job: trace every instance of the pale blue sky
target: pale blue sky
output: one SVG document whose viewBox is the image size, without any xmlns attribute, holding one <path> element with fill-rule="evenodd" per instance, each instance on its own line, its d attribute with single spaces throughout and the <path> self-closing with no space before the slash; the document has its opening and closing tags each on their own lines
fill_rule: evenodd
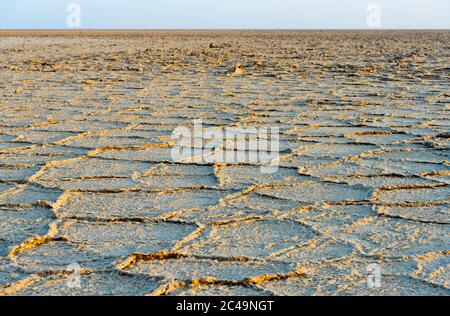
<svg viewBox="0 0 450 316">
<path fill-rule="evenodd" d="M 81 28 L 114 28 L 118 29 L 161 28 L 177 29 L 182 28 L 221 28 L 309 29 L 344 29 L 353 28 L 358 29 L 367 28 L 367 5 L 373 2 L 381 4 L 381 28 L 431 28 L 450 29 L 450 0 L 279 0 L 127 0 L 123 1 L 111 0 L 0 0 L 0 29 L 10 28 L 67 28 L 66 23 L 67 13 L 66 8 L 69 3 L 79 3 L 81 7 Z"/>
</svg>

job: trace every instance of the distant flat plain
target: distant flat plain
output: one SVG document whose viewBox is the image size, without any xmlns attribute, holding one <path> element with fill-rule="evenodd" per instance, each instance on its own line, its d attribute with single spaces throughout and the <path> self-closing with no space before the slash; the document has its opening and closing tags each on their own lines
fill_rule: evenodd
<svg viewBox="0 0 450 316">
<path fill-rule="evenodd" d="M 0 295 L 450 295 L 449 142 L 450 136 L 449 31 L 33 31 L 0 31 Z M 205 127 L 280 127 L 280 167 L 277 173 L 263 174 L 257 164 L 194 162 L 176 163 L 171 159 L 172 131 L 179 126 L 190 126 L 200 117 Z M 80 288 L 68 282 L 67 266 L 80 266 Z M 381 279 L 380 287 L 368 287 L 367 279 Z M 377 263 L 381 276 L 369 267 Z"/>
</svg>

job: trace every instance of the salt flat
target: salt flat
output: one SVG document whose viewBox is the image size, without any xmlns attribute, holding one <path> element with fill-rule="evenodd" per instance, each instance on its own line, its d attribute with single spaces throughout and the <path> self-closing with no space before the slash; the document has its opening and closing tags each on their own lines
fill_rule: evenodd
<svg viewBox="0 0 450 316">
<path fill-rule="evenodd" d="M 382 31 L 378 32 L 286 31 L 1 31 L 0 42 L 0 295 L 450 295 L 450 184 L 449 150 L 450 128 L 449 31 Z M 201 117 L 204 128 L 251 127 L 278 127 L 280 131 L 279 169 L 274 173 L 262 173 L 257 164 L 172 161 L 173 131 L 180 126 L 190 127 Z M 67 287 L 68 265 L 77 264 L 81 269 L 81 287 Z M 367 286 L 369 264 L 379 264 L 382 286 L 373 288 Z"/>
</svg>

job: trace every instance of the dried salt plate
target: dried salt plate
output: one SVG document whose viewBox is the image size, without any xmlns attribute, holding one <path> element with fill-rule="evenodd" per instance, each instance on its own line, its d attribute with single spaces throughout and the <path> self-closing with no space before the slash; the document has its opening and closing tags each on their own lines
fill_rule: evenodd
<svg viewBox="0 0 450 316">
<path fill-rule="evenodd" d="M 450 239 L 447 225 L 417 222 L 409 220 L 385 217 L 373 217 L 360 222 L 356 222 L 352 225 L 348 226 L 336 237 L 357 246 L 364 254 L 373 255 L 388 256 L 392 258 L 398 258 L 404 256 L 420 255 L 432 251 L 446 251 Z"/>
<path fill-rule="evenodd" d="M 287 186 L 277 186 L 265 188 L 257 188 L 254 192 L 276 198 L 289 200 L 313 204 L 313 203 L 330 202 L 359 201 L 370 200 L 372 195 L 372 190 L 370 190 L 361 186 L 352 186 L 344 184 L 326 182 L 322 183 L 318 182 L 309 181 L 289 185 Z"/>
<path fill-rule="evenodd" d="M 214 279 L 224 281 L 228 281 L 241 282 L 247 279 L 260 277 L 265 275 L 284 274 L 294 273 L 296 270 L 295 264 L 279 261 L 265 261 L 253 260 L 247 261 L 243 259 L 232 260 L 225 257 L 202 257 L 200 258 L 180 256 L 176 258 L 165 258 L 139 261 L 126 270 L 127 272 L 140 275 L 146 275 L 154 277 L 163 277 L 166 279 L 180 281 L 187 281 L 207 279 Z"/>
<path fill-rule="evenodd" d="M 14 295 L 27 296 L 96 296 L 100 295 L 115 296 L 129 295 L 142 296 L 151 293 L 161 287 L 165 283 L 159 278 L 152 278 L 144 276 L 138 276 L 130 275 L 116 271 L 98 271 L 100 272 L 84 273 L 80 274 L 80 287 L 69 287 L 68 282 L 74 282 L 74 278 L 69 278 L 70 276 L 61 274 L 51 275 L 44 277 L 36 277 L 28 284 L 23 288 L 14 293 Z"/>
<path fill-rule="evenodd" d="M 277 280 L 264 283 L 257 287 L 270 291 L 276 295 L 286 296 L 299 295 L 311 296 L 322 295 L 357 295 L 416 296 L 414 295 L 425 296 L 431 295 L 440 296 L 446 296 L 450 293 L 448 288 L 437 286 L 431 282 L 412 276 L 417 268 L 417 263 L 413 260 L 398 261 L 380 260 L 371 260 L 361 257 L 355 257 L 323 264 L 319 262 L 305 266 L 306 274 L 298 278 L 290 278 L 283 280 Z M 369 276 L 367 269 L 368 265 L 377 263 L 380 268 L 380 287 L 368 287 L 367 281 Z"/>
<path fill-rule="evenodd" d="M 209 285 L 207 286 L 189 287 L 181 289 L 175 290 L 173 292 L 169 292 L 168 295 L 179 296 L 268 296 L 272 295 L 272 292 L 255 287 L 243 286 L 238 286 Z"/>
<path fill-rule="evenodd" d="M 392 206 L 386 205 L 375 207 L 376 212 L 379 214 L 386 215 L 392 217 L 407 219 L 414 221 L 422 222 L 437 223 L 446 224 L 450 224 L 450 204 L 446 203 L 448 204 L 417 206 Z"/>
<path fill-rule="evenodd" d="M 192 210 L 203 210 L 218 203 L 221 198 L 231 193 L 227 191 L 201 190 L 186 190 L 184 191 L 170 191 L 162 193 L 154 192 L 139 192 L 97 193 L 79 192 L 71 193 L 64 204 L 59 207 L 58 211 L 59 217 L 84 217 L 106 219 L 110 219 L 119 218 L 124 219 L 128 218 L 139 219 L 160 219 L 173 213 L 183 213 Z"/>
<path fill-rule="evenodd" d="M 49 229 L 49 225 L 55 216 L 52 211 L 46 208 L 40 208 L 36 207 L 34 208 L 0 208 L 0 256 L 6 256 L 14 247 L 18 246 L 23 242 L 37 235 L 45 235 Z"/>
<path fill-rule="evenodd" d="M 229 224 L 221 226 L 213 226 L 205 228 L 198 236 L 181 249 L 183 254 L 190 254 L 197 255 L 234 257 L 265 258 L 286 248 L 296 245 L 308 242 L 310 240 L 319 236 L 314 230 L 300 223 L 286 220 L 249 220 Z M 283 235 L 278 233 L 283 230 Z"/>
<path fill-rule="evenodd" d="M 43 174 L 37 178 L 41 181 L 64 181 L 66 180 L 99 177 L 107 178 L 110 177 L 131 177 L 134 172 L 144 172 L 153 167 L 155 164 L 150 163 L 127 161 L 118 161 L 94 158 L 87 158 L 85 159 L 76 159 L 56 164 L 47 168 Z"/>
</svg>

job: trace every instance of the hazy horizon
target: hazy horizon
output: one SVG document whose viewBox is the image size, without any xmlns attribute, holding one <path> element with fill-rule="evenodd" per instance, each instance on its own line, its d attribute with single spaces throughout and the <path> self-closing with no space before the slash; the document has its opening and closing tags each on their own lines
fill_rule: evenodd
<svg viewBox="0 0 450 316">
<path fill-rule="evenodd" d="M 80 29 L 167 30 L 243 30 L 247 29 L 252 30 L 320 30 L 387 29 L 450 29 L 450 1 L 440 0 L 421 1 L 417 0 L 410 1 L 402 0 L 389 1 L 383 0 L 345 0 L 337 2 L 332 0 L 301 1 L 289 0 L 251 0 L 241 1 L 237 0 L 219 1 L 195 0 L 156 0 L 152 1 L 130 0 L 126 2 L 99 0 L 95 1 L 79 0 L 72 1 L 44 0 L 38 2 L 30 0 L 5 0 L 0 3 L 0 29 L 68 29 L 67 20 L 68 15 L 67 6 L 71 3 L 77 3 L 81 9 Z M 367 26 L 367 18 L 370 13 L 367 7 L 372 3 L 380 6 L 380 25 L 376 27 Z"/>
</svg>

